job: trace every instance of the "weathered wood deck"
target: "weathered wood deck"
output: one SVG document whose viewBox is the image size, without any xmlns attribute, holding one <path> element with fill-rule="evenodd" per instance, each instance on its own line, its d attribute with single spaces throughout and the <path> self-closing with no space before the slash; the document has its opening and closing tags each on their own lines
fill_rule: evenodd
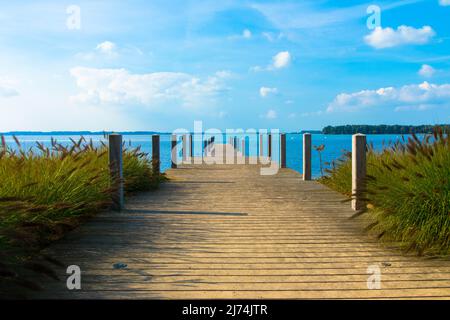
<svg viewBox="0 0 450 320">
<path fill-rule="evenodd" d="M 450 262 L 429 260 L 403 255 L 395 249 L 386 248 L 364 234 L 358 222 L 347 219 L 354 213 L 340 195 L 313 181 L 302 181 L 299 173 L 289 169 L 281 169 L 277 175 L 261 176 L 257 165 L 189 165 L 167 171 L 171 180 L 161 186 L 160 190 L 140 195 L 129 200 L 123 213 L 111 212 L 101 214 L 46 251 L 68 265 L 79 265 L 82 269 L 81 290 L 68 291 L 65 270 L 60 269 L 61 283 L 50 280 L 44 284 L 46 290 L 35 298 L 114 298 L 188 299 L 205 298 L 335 298 L 450 298 Z M 381 269 L 381 289 L 367 289 L 367 267 L 377 264 Z M 113 269 L 115 262 L 128 264 L 126 269 Z"/>
</svg>

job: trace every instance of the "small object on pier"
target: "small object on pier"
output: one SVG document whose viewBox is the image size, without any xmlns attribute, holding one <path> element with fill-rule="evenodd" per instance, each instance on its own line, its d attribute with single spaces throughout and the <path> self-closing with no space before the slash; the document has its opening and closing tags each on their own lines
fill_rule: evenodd
<svg viewBox="0 0 450 320">
<path fill-rule="evenodd" d="M 120 263 L 117 263 L 113 264 L 113 268 L 116 269 L 123 269 L 127 268 L 127 264 L 119 262 Z"/>
</svg>

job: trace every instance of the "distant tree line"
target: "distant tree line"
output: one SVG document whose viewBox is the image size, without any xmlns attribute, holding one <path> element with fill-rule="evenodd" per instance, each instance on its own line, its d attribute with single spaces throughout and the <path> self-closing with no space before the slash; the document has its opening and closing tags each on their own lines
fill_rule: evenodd
<svg viewBox="0 0 450 320">
<path fill-rule="evenodd" d="M 412 125 L 354 125 L 332 126 L 327 126 L 322 129 L 322 134 L 354 134 L 358 133 L 369 134 L 411 134 L 432 133 L 434 128 L 438 126 L 442 128 L 444 132 L 450 132 L 450 124 L 443 125 L 420 125 L 416 126 Z"/>
</svg>

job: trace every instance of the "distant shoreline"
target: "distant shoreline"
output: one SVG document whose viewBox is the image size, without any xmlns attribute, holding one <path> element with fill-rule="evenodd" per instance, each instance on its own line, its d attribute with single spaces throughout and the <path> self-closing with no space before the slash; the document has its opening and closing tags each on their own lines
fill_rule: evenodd
<svg viewBox="0 0 450 320">
<path fill-rule="evenodd" d="M 450 132 L 450 124 L 441 124 L 437 125 L 353 125 L 331 126 L 327 126 L 320 130 L 304 130 L 285 132 L 288 134 L 301 134 L 306 133 L 332 135 L 346 135 L 358 133 L 375 135 L 376 134 L 425 134 L 432 133 L 435 127 L 441 127 L 446 132 Z M 125 135 L 153 135 L 157 134 L 162 135 L 169 135 L 173 133 L 169 132 L 145 131 L 88 131 L 20 131 L 0 132 L 0 135 L 9 136 L 33 136 L 37 135 L 48 136 L 75 135 L 102 135 L 114 133 Z"/>
</svg>

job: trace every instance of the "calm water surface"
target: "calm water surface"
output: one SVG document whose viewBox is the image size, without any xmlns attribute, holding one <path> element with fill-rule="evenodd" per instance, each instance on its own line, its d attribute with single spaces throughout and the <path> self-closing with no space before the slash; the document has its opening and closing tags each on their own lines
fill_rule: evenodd
<svg viewBox="0 0 450 320">
<path fill-rule="evenodd" d="M 344 151 L 351 151 L 351 135 L 334 135 L 312 134 L 312 145 L 317 146 L 322 144 L 326 146 L 322 153 L 322 163 L 331 162 L 341 157 Z M 287 134 L 287 166 L 297 171 L 302 172 L 302 134 Z M 151 136 L 147 135 L 124 135 L 123 138 L 127 146 L 134 147 L 141 146 L 142 151 L 151 154 Z M 170 135 L 160 135 L 161 147 L 161 168 L 163 172 L 169 168 L 171 164 L 170 155 L 170 145 L 171 147 Z M 17 136 L 22 145 L 22 148 L 26 150 L 33 146 L 35 150 L 36 140 L 47 146 L 51 146 L 51 136 L 46 135 L 34 136 L 27 135 L 25 136 Z M 401 135 L 367 135 L 367 141 L 372 144 L 376 150 L 381 150 L 383 146 L 391 142 L 401 140 Z M 312 149 L 312 173 L 314 177 L 320 177 L 320 164 L 317 150 Z M 70 138 L 78 140 L 81 136 L 53 136 L 60 144 L 71 144 Z M 95 145 L 99 145 L 101 141 L 106 141 L 102 135 L 85 135 L 86 141 L 92 139 Z M 246 152 L 252 155 L 256 154 L 256 138 L 251 140 Z M 279 156 L 278 149 L 279 142 L 274 139 L 273 146 L 273 157 L 277 160 Z M 201 142 L 199 141 L 194 147 L 194 153 L 197 157 L 201 155 Z M 7 144 L 14 148 L 18 148 L 11 136 L 5 136 Z M 267 155 L 267 138 L 265 137 L 263 141 L 263 153 Z M 220 137 L 216 137 L 216 141 L 219 141 Z"/>
</svg>

